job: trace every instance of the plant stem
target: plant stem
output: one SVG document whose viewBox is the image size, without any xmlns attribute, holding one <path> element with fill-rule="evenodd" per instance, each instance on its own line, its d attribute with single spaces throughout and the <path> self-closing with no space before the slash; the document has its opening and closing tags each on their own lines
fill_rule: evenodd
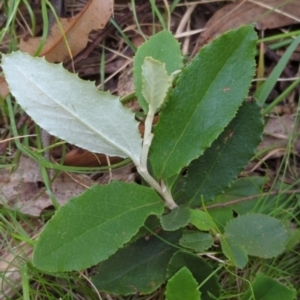
<svg viewBox="0 0 300 300">
<path fill-rule="evenodd" d="M 155 113 L 150 104 L 149 107 L 149 111 L 146 118 L 145 123 L 144 139 L 143 144 L 141 157 L 140 164 L 136 166 L 139 173 L 149 185 L 155 189 L 163 198 L 167 207 L 172 210 L 179 206 L 174 202 L 171 194 L 168 190 L 165 185 L 161 185 L 149 174 L 147 166 L 148 155 L 152 140 L 154 136 L 151 131 L 152 129 L 152 125 Z"/>
<path fill-rule="evenodd" d="M 147 168 L 147 162 L 149 150 L 152 142 L 153 136 L 154 136 L 151 131 L 152 131 L 152 126 L 155 113 L 155 112 L 150 104 L 149 107 L 149 109 L 145 122 L 144 138 L 142 150 L 141 159 L 141 165 Z"/>
</svg>

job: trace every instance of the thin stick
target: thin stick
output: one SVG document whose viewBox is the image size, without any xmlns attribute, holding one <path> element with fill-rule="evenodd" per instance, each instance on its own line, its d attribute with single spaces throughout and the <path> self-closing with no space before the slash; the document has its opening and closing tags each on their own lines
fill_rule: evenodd
<svg viewBox="0 0 300 300">
<path fill-rule="evenodd" d="M 284 194 L 295 194 L 300 193 L 300 190 L 298 189 L 294 190 L 282 191 L 276 191 L 268 192 L 260 194 L 249 196 L 237 199 L 223 203 L 216 204 L 207 206 L 204 208 L 208 210 L 210 209 L 221 208 L 236 204 L 252 200 L 256 200 L 255 199 L 260 197 L 274 195 L 278 195 L 279 193 Z M 199 208 L 202 210 L 203 210 L 203 208 Z"/>
</svg>

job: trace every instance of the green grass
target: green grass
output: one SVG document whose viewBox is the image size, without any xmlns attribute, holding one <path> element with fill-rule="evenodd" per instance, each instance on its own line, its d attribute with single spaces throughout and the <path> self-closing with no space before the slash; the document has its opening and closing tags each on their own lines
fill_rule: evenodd
<svg viewBox="0 0 300 300">
<path fill-rule="evenodd" d="M 87 279 L 94 270 L 85 271 L 81 274 L 77 272 L 54 275 L 45 274 L 32 267 L 30 250 L 25 256 L 19 253 L 20 244 L 26 246 L 31 249 L 39 230 L 48 220 L 54 212 L 47 211 L 38 219 L 25 216 L 3 205 L 0 211 L 0 252 L 3 258 L 4 253 L 10 253 L 12 258 L 11 266 L 15 265 L 20 277 L 19 283 L 15 289 L 12 281 L 5 282 L 15 291 L 7 299 L 100 299 L 154 299 L 163 299 L 163 287 L 151 295 L 134 297 L 115 297 L 103 294 L 99 295 Z M 51 191 L 51 181 L 47 173 L 47 169 L 53 169 L 57 172 L 89 173 L 108 171 L 108 167 L 89 168 L 85 167 L 70 167 L 50 162 L 43 157 L 44 150 L 41 141 L 40 130 L 25 127 L 17 129 L 16 121 L 22 111 L 10 96 L 4 101 L 0 101 L 1 109 L 1 118 L 6 129 L 3 136 L 7 133 L 16 139 L 9 141 L 6 155 L 0 156 L 0 170 L 6 166 L 17 166 L 17 158 L 22 154 L 26 155 L 39 162 L 48 194 L 52 197 L 54 207 L 59 206 Z M 252 259 L 244 270 L 237 270 L 231 267 L 222 267 L 218 272 L 221 279 L 222 291 L 221 299 L 238 299 L 241 294 L 250 287 L 250 283 L 258 272 L 262 272 L 267 275 L 276 278 L 280 278 L 280 282 L 288 286 L 292 284 L 296 287 L 300 285 L 300 248 L 299 244 L 274 259 Z M 299 160 L 293 152 L 293 141 L 299 136 L 295 129 L 289 138 L 285 154 L 281 161 L 271 182 L 269 192 L 276 191 L 278 196 L 272 196 L 272 216 L 280 219 L 289 226 L 288 221 L 292 219 L 295 226 L 300 227 L 299 204 L 299 199 L 297 195 L 290 195 L 286 192 L 299 188 Z M 1 8 L 6 17 L 6 21 L 0 31 L 0 50 L 10 52 L 17 48 L 19 37 L 17 29 L 20 22 L 35 35 L 37 30 L 37 25 L 42 26 L 42 41 L 40 50 L 47 37 L 49 25 L 46 6 L 48 1 L 41 0 L 41 11 L 34 10 L 30 1 L 22 0 L 9 1 L 5 0 Z M 296 80 L 287 88 L 270 104 L 264 104 L 267 98 L 290 59 L 293 52 L 300 42 L 300 31 L 296 30 L 289 33 L 274 34 L 258 41 L 267 43 L 270 49 L 278 49 L 289 46 L 262 88 L 255 94 L 262 106 L 265 115 L 269 114 L 275 106 L 293 92 L 299 84 L 300 79 Z M 180 1 L 176 0 L 172 1 L 169 7 L 158 6 L 151 0 L 150 4 L 153 26 L 158 23 L 161 28 L 169 28 L 169 13 L 173 12 Z M 142 37 L 146 38 L 144 25 L 139 23 L 139 16 L 135 8 L 135 1 L 132 0 L 133 14 L 136 24 L 137 30 Z M 131 49 L 135 51 L 135 46 L 130 42 L 130 38 L 115 21 L 111 20 L 117 31 Z M 105 83 L 103 61 L 105 56 L 100 54 L 99 62 L 102 58 L 102 66 L 99 70 L 99 81 Z M 262 201 L 266 206 L 260 205 L 261 209 L 266 209 L 270 204 L 270 198 L 262 197 Z M 0 279 L 4 280 L 8 274 L 7 270 L 0 269 Z M 37 137 L 18 138 L 18 137 L 35 133 Z M 129 163 L 128 160 L 112 167 L 117 168 Z M 21 15 L 27 15 L 27 24 L 22 20 Z M 210 260 L 213 265 L 218 266 L 217 262 Z M 285 178 L 289 184 L 283 184 Z M 300 289 L 296 297 L 300 298 Z M 43 20 L 40 25 L 37 20 Z M 297 117 L 294 124 L 298 124 Z M 9 152 L 15 156 L 8 156 Z M 265 166 L 269 168 L 267 162 Z"/>
</svg>

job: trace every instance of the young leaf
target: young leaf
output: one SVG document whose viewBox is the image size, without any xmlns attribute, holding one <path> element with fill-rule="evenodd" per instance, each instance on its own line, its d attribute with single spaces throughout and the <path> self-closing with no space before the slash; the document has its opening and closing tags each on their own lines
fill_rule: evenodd
<svg viewBox="0 0 300 300">
<path fill-rule="evenodd" d="M 115 181 L 108 185 L 102 186 L 96 185 L 78 197 L 72 199 L 64 206 L 60 207 L 56 214 L 46 225 L 38 240 L 34 250 L 33 263 L 39 269 L 51 272 L 59 272 L 84 269 L 96 264 L 106 259 L 113 254 L 133 237 L 144 223 L 147 217 L 152 214 L 160 215 L 163 211 L 164 206 L 159 196 L 152 189 L 135 184 Z"/>
<path fill-rule="evenodd" d="M 198 289 L 198 284 L 193 275 L 189 270 L 187 267 L 183 267 L 168 281 L 165 294 L 166 298 L 166 300 L 180 300 L 184 299 L 193 300 L 200 300 L 200 295 L 201 295 Z"/>
<path fill-rule="evenodd" d="M 134 69 L 133 67 L 134 82 L 139 103 L 145 112 L 148 112 L 148 105 L 143 95 L 142 91 L 143 87 L 142 66 L 146 57 L 151 57 L 156 60 L 165 63 L 165 67 L 168 75 L 170 75 L 174 72 L 182 68 L 182 57 L 179 44 L 171 33 L 167 31 L 162 31 L 157 34 L 153 36 L 147 41 L 139 47 L 134 58 Z"/>
<path fill-rule="evenodd" d="M 226 227 L 224 236 L 227 241 L 231 241 L 236 244 L 241 246 L 250 255 L 257 256 L 263 258 L 271 258 L 280 254 L 284 249 L 285 242 L 287 241 L 288 235 L 286 230 L 279 220 L 263 214 L 246 214 L 238 217 L 228 223 Z"/>
<path fill-rule="evenodd" d="M 164 233 L 160 234 L 160 237 L 168 242 L 165 242 L 153 236 L 148 240 L 142 238 L 120 250 L 107 260 L 99 264 L 97 271 L 97 275 L 93 277 L 93 282 L 100 291 L 121 295 L 127 295 L 134 294 L 138 291 L 145 294 L 150 293 L 158 288 L 162 284 L 165 282 L 166 271 L 169 260 L 176 250 L 176 248 L 167 243 L 171 243 L 177 243 L 181 233 L 179 232 L 173 232 L 171 233 Z"/>
<path fill-rule="evenodd" d="M 196 255 L 186 252 L 182 251 L 177 251 L 173 256 L 170 261 L 167 272 L 167 278 L 170 278 L 176 273 L 183 267 L 187 267 L 191 272 L 193 276 L 197 281 L 199 285 L 202 284 L 200 287 L 201 297 L 202 300 L 209 300 L 213 299 L 209 296 L 209 293 L 213 295 L 217 298 L 220 294 L 220 287 L 218 281 L 218 277 L 214 274 L 212 276 L 213 269 L 205 260 L 201 258 Z M 210 278 L 207 280 L 208 276 Z M 182 299 L 187 299 L 186 297 Z M 203 284 L 203 280 L 205 283 Z"/>
<path fill-rule="evenodd" d="M 142 93 L 146 101 L 149 105 L 149 107 L 152 107 L 152 111 L 155 112 L 162 106 L 166 97 L 168 91 L 172 83 L 171 78 L 167 73 L 165 68 L 165 64 L 158 61 L 150 57 L 146 57 L 142 66 L 143 86 Z"/>
<path fill-rule="evenodd" d="M 169 213 L 165 215 L 161 216 L 160 220 L 161 222 L 162 228 L 167 231 L 173 231 L 185 226 L 189 224 L 190 218 L 190 210 L 188 207 L 184 206 L 179 206 L 179 207 L 173 210 Z"/>
<path fill-rule="evenodd" d="M 168 101 L 161 114 L 160 119 L 154 130 L 154 137 L 150 151 L 150 158 L 155 176 L 164 179 L 178 173 L 193 160 L 202 154 L 220 134 L 233 118 L 239 107 L 247 96 L 250 84 L 255 71 L 255 51 L 257 36 L 252 26 L 244 26 L 238 29 L 228 32 L 201 49 L 199 53 L 183 71 Z"/>
<path fill-rule="evenodd" d="M 263 122 L 260 111 L 260 107 L 254 102 L 245 101 L 234 118 L 229 124 L 221 135 L 214 142 L 211 147 L 207 149 L 201 157 L 193 161 L 188 168 L 185 189 L 185 193 L 188 199 L 192 202 L 192 206 L 199 206 L 201 201 L 201 195 L 206 201 L 213 199 L 218 194 L 223 192 L 226 187 L 234 180 L 253 156 L 262 138 L 263 126 Z"/>
<path fill-rule="evenodd" d="M 202 252 L 210 248 L 213 244 L 214 240 L 211 234 L 200 232 L 193 231 L 187 233 L 182 236 L 179 242 L 179 244 L 183 247 L 185 247 L 193 250 L 197 252 Z"/>
<path fill-rule="evenodd" d="M 248 300 L 253 297 L 251 297 L 253 292 L 254 294 L 255 300 L 296 300 L 296 289 L 291 289 L 282 284 L 276 280 L 265 275 L 261 273 L 258 273 L 254 281 L 251 285 L 251 290 L 249 289 L 243 296 L 240 300 Z"/>
<path fill-rule="evenodd" d="M 94 152 L 107 154 L 111 156 L 130 157 L 136 165 L 140 162 L 142 140 L 138 131 L 138 125 L 134 118 L 134 114 L 129 110 L 121 105 L 118 98 L 98 90 L 93 83 L 79 79 L 77 75 L 70 73 L 57 64 L 50 64 L 43 58 L 32 57 L 27 54 L 19 52 L 2 56 L 2 65 L 6 79 L 12 93 L 23 108 L 35 121 L 39 125 L 50 133 L 76 145 Z"/>
</svg>

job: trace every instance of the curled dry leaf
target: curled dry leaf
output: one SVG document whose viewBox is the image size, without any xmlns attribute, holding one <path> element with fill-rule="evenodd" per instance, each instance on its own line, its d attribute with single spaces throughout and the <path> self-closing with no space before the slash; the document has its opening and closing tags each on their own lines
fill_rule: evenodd
<svg viewBox="0 0 300 300">
<path fill-rule="evenodd" d="M 83 9 L 77 16 L 68 19 L 64 18 L 60 18 L 60 24 L 67 40 L 68 46 L 67 46 L 60 28 L 57 23 L 54 24 L 43 48 L 39 56 L 45 56 L 49 62 L 64 62 L 77 55 L 80 51 L 84 49 L 88 41 L 88 34 L 93 30 L 98 30 L 104 28 L 111 16 L 113 11 L 113 0 L 90 0 Z M 33 54 L 35 53 L 41 41 L 41 38 L 30 38 L 26 40 L 21 40 L 20 46 L 20 50 Z"/>
<path fill-rule="evenodd" d="M 295 153 L 299 153 L 300 149 L 300 143 L 299 134 L 292 139 L 292 135 L 299 132 L 300 126 L 295 124 L 295 119 L 293 115 L 285 115 L 281 117 L 271 117 L 265 126 L 264 133 L 264 137 L 262 142 L 259 147 L 259 151 L 267 149 L 283 148 L 283 149 L 287 148 L 289 143 L 293 141 L 291 150 L 295 152 Z M 275 152 L 270 158 L 280 157 L 284 154 L 281 152 Z"/>
<path fill-rule="evenodd" d="M 284 5 L 282 0 L 247 1 L 241 0 L 228 5 L 224 6 L 215 13 L 206 24 L 207 29 L 201 36 L 201 40 L 200 45 L 206 43 L 213 38 L 227 31 L 228 30 L 236 28 L 244 24 L 250 24 L 254 22 L 256 27 L 260 30 L 271 29 L 287 26 L 293 24 L 298 23 L 297 18 L 300 18 L 300 0 L 285 1 Z M 278 12 L 273 11 L 265 6 L 280 10 L 282 13 Z M 294 17 L 294 18 L 283 15 L 284 12 Z"/>
</svg>

